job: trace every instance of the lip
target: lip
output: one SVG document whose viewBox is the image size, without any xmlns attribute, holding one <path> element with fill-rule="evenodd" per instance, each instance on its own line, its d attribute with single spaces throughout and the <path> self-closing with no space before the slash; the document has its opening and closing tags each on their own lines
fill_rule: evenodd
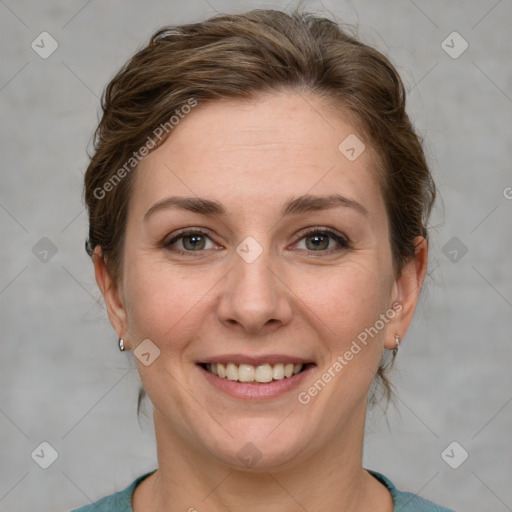
<svg viewBox="0 0 512 512">
<path fill-rule="evenodd" d="M 213 356 L 197 362 L 198 364 L 219 363 L 225 364 L 230 363 L 239 364 L 250 364 L 256 366 L 263 364 L 276 364 L 280 363 L 289 364 L 305 364 L 312 363 L 312 361 L 297 357 L 281 354 L 265 354 L 259 355 L 237 354 L 222 354 L 224 355 Z"/>
<path fill-rule="evenodd" d="M 266 400 L 276 398 L 284 395 L 298 388 L 316 366 L 315 364 L 309 364 L 299 373 L 291 377 L 266 383 L 245 383 L 222 378 L 214 375 L 204 368 L 199 363 L 197 366 L 206 381 L 222 392 L 232 397 L 247 400 Z M 246 356 L 237 364 L 249 363 L 250 358 Z M 298 359 L 294 359 L 286 358 L 286 362 L 299 361 L 294 364 L 304 364 Z M 218 362 L 223 363 L 222 359 L 212 359 L 211 362 Z M 229 359 L 229 362 L 237 363 L 235 359 Z M 285 362 L 282 358 L 278 362 Z M 259 357 L 257 361 L 263 361 Z M 203 361 L 206 363 L 211 361 Z"/>
</svg>

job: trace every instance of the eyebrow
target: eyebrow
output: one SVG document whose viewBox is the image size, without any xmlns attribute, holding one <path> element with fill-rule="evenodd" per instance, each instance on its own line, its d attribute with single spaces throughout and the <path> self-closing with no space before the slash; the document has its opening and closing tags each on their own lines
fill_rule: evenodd
<svg viewBox="0 0 512 512">
<path fill-rule="evenodd" d="M 350 199 L 338 194 L 333 194 L 325 196 L 318 196 L 308 194 L 292 199 L 286 202 L 281 210 L 281 216 L 286 216 L 306 213 L 340 207 L 350 208 L 367 217 L 369 213 L 367 209 L 357 201 Z M 144 216 L 144 220 L 146 220 L 155 213 L 162 210 L 174 207 L 205 215 L 226 216 L 227 212 L 222 203 L 214 200 L 196 197 L 188 197 L 170 196 L 156 203 L 148 209 Z"/>
</svg>

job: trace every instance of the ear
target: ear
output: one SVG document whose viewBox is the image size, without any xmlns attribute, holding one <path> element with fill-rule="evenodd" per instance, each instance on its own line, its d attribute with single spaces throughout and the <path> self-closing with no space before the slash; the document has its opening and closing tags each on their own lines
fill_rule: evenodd
<svg viewBox="0 0 512 512">
<path fill-rule="evenodd" d="M 102 252 L 101 247 L 97 246 L 94 251 L 93 255 L 93 259 L 96 281 L 101 291 L 106 305 L 109 318 L 111 324 L 115 330 L 119 338 L 126 338 L 127 334 L 127 317 L 125 308 L 121 296 L 120 289 L 109 274 L 105 262 L 105 257 Z M 127 344 L 125 339 L 125 346 Z"/>
<path fill-rule="evenodd" d="M 395 316 L 390 322 L 387 329 L 385 344 L 385 348 L 392 349 L 396 347 L 395 334 L 402 340 L 407 332 L 415 310 L 426 273 L 428 260 L 428 245 L 427 241 L 424 237 L 418 236 L 413 241 L 415 248 L 414 256 L 405 264 L 400 275 L 396 278 L 392 292 L 393 303 L 399 303 L 400 305 L 393 308 L 396 312 Z"/>
</svg>

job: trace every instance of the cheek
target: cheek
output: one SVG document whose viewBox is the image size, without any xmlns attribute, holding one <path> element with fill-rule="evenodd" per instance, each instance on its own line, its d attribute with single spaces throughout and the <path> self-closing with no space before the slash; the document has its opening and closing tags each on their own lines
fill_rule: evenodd
<svg viewBox="0 0 512 512">
<path fill-rule="evenodd" d="M 147 338 L 156 344 L 160 349 L 179 354 L 196 334 L 207 314 L 209 293 L 213 292 L 223 274 L 212 269 L 200 271 L 198 266 L 193 270 L 186 270 L 154 256 L 137 253 L 129 260 L 127 255 L 125 290 L 128 328 L 136 344 Z M 179 358 L 172 358 L 177 363 Z"/>
<path fill-rule="evenodd" d="M 323 419 L 322 428 L 325 432 L 339 429 L 340 423 L 352 413 L 357 404 L 363 403 L 367 395 L 381 359 L 383 348 L 382 338 L 387 326 L 381 319 L 381 315 L 388 311 L 392 279 L 385 268 L 381 268 L 376 257 L 368 253 L 360 253 L 352 261 L 347 261 L 336 269 L 329 269 L 328 274 L 318 275 L 316 279 L 301 277 L 299 281 L 303 283 L 300 296 L 306 296 L 304 311 L 309 311 L 308 316 L 321 340 L 326 357 L 322 358 L 317 379 L 310 387 L 302 389 L 298 399 L 301 404 L 306 404 L 313 418 L 315 412 Z M 309 295 L 305 292 L 308 288 L 313 291 Z"/>
<path fill-rule="evenodd" d="M 369 254 L 367 258 L 359 255 L 357 260 L 348 261 L 336 269 L 323 269 L 319 272 L 297 274 L 294 289 L 299 290 L 297 295 L 302 298 L 305 314 L 309 310 L 309 316 L 318 328 L 325 332 L 325 337 L 328 341 L 331 357 L 335 358 L 347 348 L 354 339 L 367 329 L 375 325 L 381 314 L 385 313 L 389 307 L 389 303 L 392 281 L 383 270 L 379 268 L 378 262 L 371 259 Z M 377 353 L 381 351 L 376 343 L 375 344 Z M 384 329 L 382 329 L 378 336 L 383 335 Z"/>
</svg>

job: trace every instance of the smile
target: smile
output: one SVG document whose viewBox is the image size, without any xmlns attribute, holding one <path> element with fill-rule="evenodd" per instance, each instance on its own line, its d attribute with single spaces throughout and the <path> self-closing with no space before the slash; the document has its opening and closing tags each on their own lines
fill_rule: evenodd
<svg viewBox="0 0 512 512">
<path fill-rule="evenodd" d="M 197 362 L 196 366 L 200 369 L 200 373 L 209 384 L 222 393 L 238 399 L 249 400 L 266 400 L 283 396 L 302 385 L 304 381 L 314 371 L 317 366 L 313 361 L 297 356 L 282 354 L 237 354 L 213 355 Z"/>
</svg>

